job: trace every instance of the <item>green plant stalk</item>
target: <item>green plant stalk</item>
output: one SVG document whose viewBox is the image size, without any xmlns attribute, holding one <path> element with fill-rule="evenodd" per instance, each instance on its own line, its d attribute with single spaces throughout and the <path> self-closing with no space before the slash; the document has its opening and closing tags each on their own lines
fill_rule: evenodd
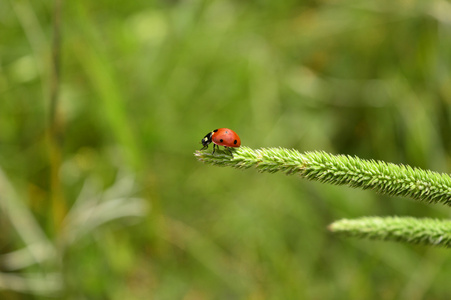
<svg viewBox="0 0 451 300">
<path fill-rule="evenodd" d="M 366 160 L 346 155 L 334 155 L 319 151 L 300 153 L 299 151 L 280 148 L 262 148 L 256 150 L 243 146 L 239 148 L 228 148 L 232 152 L 217 150 L 213 155 L 211 150 L 196 151 L 195 155 L 200 161 L 219 166 L 228 166 L 240 169 L 255 167 L 258 171 L 274 173 L 280 171 L 289 174 L 296 174 L 304 178 L 337 185 L 347 185 L 355 188 L 370 189 L 382 194 L 396 196 L 402 196 L 429 203 L 439 203 L 451 205 L 451 177 L 447 174 L 442 174 L 428 170 L 424 170 L 404 165 L 398 165 L 381 161 Z"/>
<path fill-rule="evenodd" d="M 451 247 L 451 221 L 438 220 L 434 219 L 418 219 L 410 217 L 366 217 L 357 219 L 343 219 L 332 223 L 329 227 L 330 231 L 347 236 L 380 240 L 396 241 L 414 244 L 437 246 Z"/>
</svg>

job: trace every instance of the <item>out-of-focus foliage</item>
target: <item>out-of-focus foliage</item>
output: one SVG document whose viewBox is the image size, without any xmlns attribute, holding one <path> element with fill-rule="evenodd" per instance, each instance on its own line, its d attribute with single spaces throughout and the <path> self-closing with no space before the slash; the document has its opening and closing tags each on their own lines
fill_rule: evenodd
<svg viewBox="0 0 451 300">
<path fill-rule="evenodd" d="M 178 1 L 64 1 L 62 11 L 62 74 L 57 119 L 61 135 L 59 186 L 51 186 L 51 167 L 56 155 L 49 148 L 49 87 L 51 82 L 52 0 L 0 0 L 0 228 L 0 299 L 42 299 L 51 293 L 69 299 L 450 299 L 451 264 L 449 250 L 378 242 L 349 240 L 332 236 L 325 229 L 332 220 L 370 215 L 402 215 L 444 218 L 450 216 L 447 207 L 431 206 L 344 187 L 328 186 L 285 176 L 218 168 L 198 163 L 193 155 L 205 133 L 219 127 L 230 127 L 240 134 L 243 145 L 254 147 L 281 146 L 302 151 L 321 150 L 410 165 L 447 173 L 451 168 L 451 6 L 447 0 L 381 1 Z M 55 188 L 63 191 L 59 197 L 64 219 L 59 224 L 54 199 Z"/>
</svg>

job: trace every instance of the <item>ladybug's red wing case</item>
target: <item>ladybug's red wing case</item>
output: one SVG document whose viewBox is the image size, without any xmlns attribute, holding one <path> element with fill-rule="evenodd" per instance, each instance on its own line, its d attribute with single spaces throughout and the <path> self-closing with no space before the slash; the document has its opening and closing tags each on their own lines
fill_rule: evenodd
<svg viewBox="0 0 451 300">
<path fill-rule="evenodd" d="M 239 136 L 232 130 L 227 128 L 220 128 L 213 132 L 212 137 L 212 141 L 217 145 L 228 147 L 240 147 L 241 143 Z"/>
<path fill-rule="evenodd" d="M 226 128 L 219 128 L 221 129 L 216 129 L 206 135 L 201 141 L 203 147 L 201 150 L 207 149 L 209 144 L 213 142 L 213 153 L 215 152 L 215 148 L 220 146 L 229 147 L 240 147 L 241 141 L 239 137 L 233 130 Z"/>
</svg>

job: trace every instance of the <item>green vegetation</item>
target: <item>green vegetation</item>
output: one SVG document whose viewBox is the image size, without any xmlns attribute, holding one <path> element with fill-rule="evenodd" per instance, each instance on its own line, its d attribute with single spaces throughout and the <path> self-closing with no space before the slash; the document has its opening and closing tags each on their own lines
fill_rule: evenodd
<svg viewBox="0 0 451 300">
<path fill-rule="evenodd" d="M 367 217 L 352 220 L 344 219 L 333 223 L 329 228 L 331 231 L 345 235 L 358 237 L 369 238 L 377 240 L 390 240 L 399 241 L 404 243 L 421 244 L 427 245 L 451 247 L 451 222 L 447 221 L 432 219 L 421 219 L 405 217 L 388 217 L 384 218 L 376 217 Z"/>
<path fill-rule="evenodd" d="M 357 157 L 341 155 L 332 155 L 321 151 L 301 153 L 293 149 L 275 148 L 263 148 L 254 150 L 248 147 L 243 146 L 239 148 L 231 148 L 219 154 L 198 151 L 194 154 L 199 160 L 209 164 L 221 166 L 229 166 L 239 169 L 245 169 L 254 167 L 261 172 L 275 173 L 280 171 L 289 174 L 296 174 L 304 178 L 337 185 L 347 185 L 353 187 L 365 189 L 372 189 L 382 194 L 409 197 L 421 201 L 432 203 L 442 203 L 451 206 L 451 177 L 447 174 L 440 174 L 432 171 L 401 165 L 397 165 L 381 161 L 363 160 Z"/>
<path fill-rule="evenodd" d="M 357 219 L 366 216 L 400 216 L 447 220 L 450 208 L 439 204 L 428 205 L 404 198 L 273 174 L 202 165 L 192 155 L 204 135 L 215 128 L 228 127 L 238 132 L 245 147 L 282 147 L 307 152 L 322 151 L 384 161 L 446 173 L 451 170 L 451 66 L 450 9 L 447 1 L 373 2 L 354 0 L 341 2 L 299 1 L 93 1 L 63 1 L 61 17 L 61 78 L 57 82 L 52 67 L 53 0 L 0 0 L 0 269 L 0 299 L 46 299 L 50 296 L 71 299 L 450 299 L 451 262 L 449 249 L 338 237 L 327 231 L 328 224 L 339 219 Z M 55 81 L 60 91 L 53 116 L 50 101 Z"/>
<path fill-rule="evenodd" d="M 228 166 L 240 169 L 246 169 L 254 167 L 261 172 L 275 173 L 280 171 L 290 175 L 298 175 L 304 178 L 330 184 L 343 185 L 364 189 L 371 189 L 385 195 L 403 196 L 430 203 L 442 203 L 450 206 L 451 177 L 446 174 L 441 174 L 427 170 L 377 161 L 363 160 L 359 158 L 342 155 L 333 155 L 320 151 L 301 153 L 293 149 L 275 148 L 263 148 L 254 150 L 248 147 L 243 146 L 239 148 L 231 148 L 216 154 L 198 150 L 194 155 L 202 162 L 223 167 Z M 337 232 L 345 235 L 371 238 L 377 240 L 394 240 L 408 243 L 451 247 L 451 222 L 447 221 L 396 217 L 390 218 L 371 217 L 355 220 L 341 220 L 333 223 L 329 228 L 332 232 Z"/>
</svg>

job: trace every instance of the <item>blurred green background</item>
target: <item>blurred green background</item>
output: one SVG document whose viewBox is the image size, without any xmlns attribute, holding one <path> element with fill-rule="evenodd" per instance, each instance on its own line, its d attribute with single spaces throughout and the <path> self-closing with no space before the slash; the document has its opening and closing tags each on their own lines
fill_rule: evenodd
<svg viewBox="0 0 451 300">
<path fill-rule="evenodd" d="M 214 299 L 451 299 L 451 254 L 449 250 L 335 237 L 326 230 L 327 225 L 336 219 L 378 215 L 449 218 L 449 209 L 439 205 L 429 206 L 406 199 L 381 196 L 373 192 L 321 184 L 279 174 L 264 174 L 203 165 L 192 156 L 204 135 L 215 128 L 228 127 L 239 133 L 243 144 L 252 148 L 281 146 L 302 151 L 319 150 L 393 162 L 444 172 L 451 170 L 451 4 L 446 0 L 380 1 L 248 1 L 204 0 L 64 1 L 61 16 L 61 70 L 60 95 L 55 121 L 56 133 L 50 133 L 50 91 L 53 80 L 51 64 L 53 0 L 0 0 L 0 299 Z"/>
</svg>

